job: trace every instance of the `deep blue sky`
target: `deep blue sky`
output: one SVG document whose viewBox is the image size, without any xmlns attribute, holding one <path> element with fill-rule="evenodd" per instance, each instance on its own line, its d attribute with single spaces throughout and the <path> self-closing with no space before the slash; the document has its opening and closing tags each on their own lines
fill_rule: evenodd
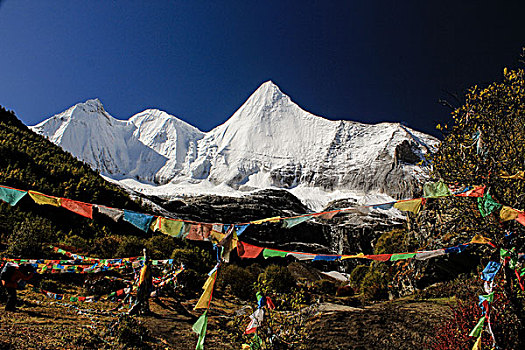
<svg viewBox="0 0 525 350">
<path fill-rule="evenodd" d="M 200 1 L 196 0 L 168 1 L 61 1 L 0 0 L 0 104 L 14 111 L 23 122 L 32 125 L 86 99 L 98 97 L 111 115 L 123 120 L 147 108 L 159 108 L 207 131 L 227 120 L 262 82 L 272 80 L 301 107 L 315 114 L 331 119 L 347 119 L 373 123 L 384 121 L 403 121 L 409 126 L 422 131 L 435 133 L 436 123 L 448 120 L 449 110 L 437 104 L 438 98 L 448 98 L 444 91 L 460 93 L 473 84 L 483 84 L 500 79 L 505 66 L 516 67 L 519 54 L 525 42 L 524 1 L 352 1 L 272 1 Z"/>
</svg>

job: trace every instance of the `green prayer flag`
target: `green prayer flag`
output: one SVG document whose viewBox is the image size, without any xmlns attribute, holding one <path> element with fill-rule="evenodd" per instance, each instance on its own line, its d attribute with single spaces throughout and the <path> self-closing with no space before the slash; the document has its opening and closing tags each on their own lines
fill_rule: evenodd
<svg viewBox="0 0 525 350">
<path fill-rule="evenodd" d="M 480 318 L 478 322 L 474 328 L 470 333 L 469 336 L 474 337 L 478 337 L 480 336 L 484 326 L 484 323 L 486 316 L 484 316 Z"/>
<path fill-rule="evenodd" d="M 6 202 L 12 206 L 16 205 L 20 199 L 26 195 L 27 193 L 26 191 L 22 191 L 10 188 L 8 188 L 0 186 L 0 199 Z"/>
<path fill-rule="evenodd" d="M 417 254 L 415 253 L 406 253 L 402 254 L 394 254 L 390 257 L 390 261 L 395 261 L 399 260 L 408 259 L 413 257 Z"/>
<path fill-rule="evenodd" d="M 482 216 L 485 217 L 487 216 L 496 210 L 501 209 L 502 205 L 498 203 L 492 198 L 488 192 L 482 197 L 478 197 L 477 199 L 478 203 L 478 208 Z"/>
<path fill-rule="evenodd" d="M 283 222 L 282 227 L 286 228 L 290 228 L 295 226 L 301 223 L 309 220 L 313 218 L 312 216 L 300 216 L 302 217 L 292 218 L 288 218 L 283 220 Z"/>
<path fill-rule="evenodd" d="M 287 252 L 281 251 L 269 249 L 264 249 L 263 252 L 263 256 L 265 259 L 271 257 L 287 257 L 285 256 L 289 253 Z"/>
<path fill-rule="evenodd" d="M 195 349 L 198 350 L 204 350 L 204 342 L 207 329 L 207 309 L 199 318 L 195 323 L 192 328 L 193 331 L 199 335 L 198 341 Z"/>
<path fill-rule="evenodd" d="M 428 198 L 434 198 L 448 196 L 452 195 L 447 185 L 441 181 L 440 181 L 432 183 L 428 183 L 424 185 L 423 190 L 424 194 L 423 197 Z"/>
<path fill-rule="evenodd" d="M 486 300 L 490 303 L 492 303 L 494 298 L 494 292 L 489 293 L 491 294 L 483 295 L 479 296 L 481 297 L 485 300 Z"/>
</svg>

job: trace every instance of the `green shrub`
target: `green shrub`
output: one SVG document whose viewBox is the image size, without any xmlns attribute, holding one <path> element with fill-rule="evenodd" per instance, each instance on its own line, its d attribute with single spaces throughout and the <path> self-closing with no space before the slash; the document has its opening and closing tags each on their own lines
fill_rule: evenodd
<svg viewBox="0 0 525 350">
<path fill-rule="evenodd" d="M 146 243 L 146 247 L 150 255 L 151 259 L 164 259 L 168 258 L 177 247 L 177 244 L 174 238 L 170 237 L 166 235 L 153 235 Z"/>
<path fill-rule="evenodd" d="M 412 251 L 412 249 L 418 247 L 414 247 L 414 241 L 410 237 L 406 230 L 402 229 L 393 229 L 392 231 L 386 232 L 382 234 L 375 244 L 374 250 L 374 254 L 388 254 L 395 253 Z"/>
<path fill-rule="evenodd" d="M 146 246 L 146 240 L 140 238 L 136 236 L 123 236 L 125 237 L 120 237 L 120 241 L 116 250 L 115 256 L 120 257 L 124 257 L 143 256 L 143 250 Z"/>
<path fill-rule="evenodd" d="M 388 298 L 388 285 L 393 277 L 388 266 L 383 263 L 377 263 L 373 262 L 365 275 L 362 281 L 360 290 L 362 294 L 364 299 L 369 301 L 376 300 L 384 300 Z"/>
<path fill-rule="evenodd" d="M 131 348 L 149 349 L 150 347 L 144 342 L 149 336 L 149 332 L 147 328 L 139 321 L 131 316 L 126 314 L 122 314 L 116 322 L 111 326 L 111 330 L 120 345 L 121 344 L 124 348 L 133 347 Z"/>
<path fill-rule="evenodd" d="M 27 218 L 22 222 L 16 225 L 15 225 L 13 233 L 9 236 L 7 254 L 12 257 L 23 258 L 43 258 L 45 253 L 44 250 L 46 244 L 55 240 L 55 233 L 56 231 L 48 220 L 40 217 L 31 218 Z"/>
<path fill-rule="evenodd" d="M 287 268 L 276 265 L 269 265 L 263 273 L 259 274 L 258 279 L 259 284 L 263 285 L 265 289 L 278 293 L 287 293 L 291 292 L 292 288 L 296 286 L 295 280 Z"/>
<path fill-rule="evenodd" d="M 207 251 L 195 246 L 191 247 L 185 248 L 180 248 L 174 249 L 171 255 L 171 258 L 174 259 L 177 264 L 183 263 L 187 269 L 192 269 L 198 272 L 203 273 L 208 273 L 212 269 L 216 262 L 216 260 L 212 258 L 212 255 Z"/>
<path fill-rule="evenodd" d="M 335 295 L 336 291 L 337 291 L 337 287 L 336 283 L 330 280 L 325 279 L 321 279 L 314 282 L 313 286 L 316 291 L 321 294 L 326 295 Z"/>
<path fill-rule="evenodd" d="M 243 300 L 253 300 L 255 292 L 253 287 L 258 275 L 252 272 L 248 269 L 243 268 L 236 265 L 227 265 L 220 270 L 217 279 L 217 286 L 222 289 L 229 287 L 231 293 L 235 296 Z"/>
<path fill-rule="evenodd" d="M 357 265 L 352 271 L 349 278 L 350 282 L 350 285 L 354 288 L 359 289 L 363 280 L 369 269 L 370 268 L 366 265 Z"/>
</svg>

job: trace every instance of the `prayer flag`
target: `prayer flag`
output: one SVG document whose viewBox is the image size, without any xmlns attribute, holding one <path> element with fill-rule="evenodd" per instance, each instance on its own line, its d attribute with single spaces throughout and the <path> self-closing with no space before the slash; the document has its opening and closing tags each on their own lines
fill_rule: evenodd
<svg viewBox="0 0 525 350">
<path fill-rule="evenodd" d="M 112 208 L 100 205 L 95 205 L 95 207 L 98 211 L 98 212 L 107 216 L 114 220 L 116 222 L 124 216 L 124 211 L 119 209 Z"/>
<path fill-rule="evenodd" d="M 82 216 L 93 219 L 92 213 L 93 211 L 92 207 L 92 204 L 73 200 L 65 198 L 61 198 L 61 206 L 65 208 Z"/>
<path fill-rule="evenodd" d="M 365 257 L 372 260 L 381 261 L 389 261 L 391 257 L 394 254 L 378 254 L 374 255 L 365 255 Z"/>
<path fill-rule="evenodd" d="M 483 329 L 484 323 L 486 316 L 482 316 L 484 317 L 481 317 L 476 325 L 472 330 L 469 335 L 469 336 L 474 337 L 480 337 L 481 333 Z"/>
<path fill-rule="evenodd" d="M 332 211 L 323 213 L 319 215 L 317 215 L 317 217 L 322 219 L 329 220 L 331 219 L 341 211 L 338 210 L 336 211 Z"/>
<path fill-rule="evenodd" d="M 501 264 L 497 262 L 491 261 L 489 261 L 489 262 L 485 268 L 482 273 L 482 278 L 483 280 L 488 282 L 492 281 L 499 270 L 501 266 Z"/>
<path fill-rule="evenodd" d="M 290 228 L 295 226 L 301 223 L 312 219 L 314 217 L 312 216 L 302 216 L 300 217 L 293 218 L 289 218 L 282 220 L 283 222 L 282 227 L 285 228 Z"/>
<path fill-rule="evenodd" d="M 467 248 L 468 244 L 462 244 L 452 247 L 445 248 L 445 252 L 446 254 L 455 253 L 461 253 Z"/>
<path fill-rule="evenodd" d="M 394 207 L 395 202 L 390 202 L 392 203 L 387 203 L 383 204 L 375 205 L 371 208 L 376 209 L 388 210 Z"/>
<path fill-rule="evenodd" d="M 483 337 L 479 336 L 473 346 L 472 350 L 482 350 L 481 343 L 482 338 Z"/>
<path fill-rule="evenodd" d="M 447 185 L 441 181 L 437 181 L 439 182 L 430 183 L 426 183 L 423 188 L 424 193 L 423 197 L 428 198 L 435 198 L 448 196 L 452 195 Z"/>
<path fill-rule="evenodd" d="M 485 186 L 479 186 L 474 188 L 458 194 L 456 194 L 456 196 L 465 197 L 483 197 L 484 195 Z"/>
<path fill-rule="evenodd" d="M 255 333 L 256 329 L 260 326 L 263 320 L 264 316 L 264 309 L 260 308 L 259 308 L 251 315 L 250 316 L 250 320 L 251 320 L 246 329 L 244 333 L 244 334 L 248 334 Z"/>
<path fill-rule="evenodd" d="M 390 261 L 394 261 L 406 259 L 412 258 L 417 254 L 415 253 L 404 253 L 400 254 L 392 254 Z"/>
<path fill-rule="evenodd" d="M 394 207 L 400 210 L 405 211 L 409 211 L 414 213 L 417 214 L 421 208 L 422 204 L 422 198 L 418 198 L 418 199 L 407 200 L 399 201 L 395 203 L 394 202 Z"/>
<path fill-rule="evenodd" d="M 299 260 L 312 260 L 317 256 L 314 254 L 310 254 L 302 253 L 292 252 L 290 253 L 289 253 L 285 256 L 290 256 L 295 258 Z"/>
<path fill-rule="evenodd" d="M 339 255 L 315 255 L 313 261 L 335 261 L 340 259 L 342 257 Z"/>
<path fill-rule="evenodd" d="M 246 230 L 249 225 L 250 224 L 246 224 L 242 225 L 235 225 L 235 229 L 237 236 L 239 236 Z"/>
<path fill-rule="evenodd" d="M 262 252 L 264 248 L 249 244 L 244 242 L 238 241 L 237 242 L 237 252 L 239 257 L 242 258 L 255 258 Z"/>
<path fill-rule="evenodd" d="M 506 179 L 518 179 L 525 180 L 525 171 L 521 170 L 516 173 L 517 174 L 512 175 L 508 175 L 508 173 L 504 172 L 501 173 L 500 177 Z"/>
<path fill-rule="evenodd" d="M 523 212 L 519 211 L 518 214 L 517 218 L 515 220 L 520 223 L 520 224 L 525 225 L 525 212 Z"/>
<path fill-rule="evenodd" d="M 159 217 L 157 221 L 157 226 L 155 226 L 155 230 L 163 233 L 172 237 L 179 237 L 182 229 L 184 225 L 184 222 L 180 220 Z"/>
<path fill-rule="evenodd" d="M 477 199 L 478 203 L 478 208 L 483 218 L 484 217 L 485 217 L 492 213 L 493 211 L 497 210 L 502 207 L 502 205 L 498 203 L 493 199 L 489 193 L 485 193 L 485 195 L 484 196 Z"/>
<path fill-rule="evenodd" d="M 266 259 L 270 257 L 286 257 L 289 252 L 286 252 L 277 250 L 269 249 L 265 248 L 263 251 L 263 257 Z"/>
<path fill-rule="evenodd" d="M 366 256 L 362 253 L 358 253 L 360 254 L 352 255 L 343 255 L 341 256 L 341 260 L 353 258 L 366 258 Z"/>
<path fill-rule="evenodd" d="M 206 334 L 207 328 L 207 310 L 205 310 L 205 311 L 198 319 L 192 327 L 192 330 L 199 335 L 196 347 L 195 349 L 198 350 L 204 350 L 204 342 Z"/>
<path fill-rule="evenodd" d="M 211 299 L 213 289 L 217 272 L 216 268 L 215 271 L 209 276 L 204 285 L 203 288 L 204 291 L 194 308 L 194 310 L 205 308 L 209 308 L 209 306 Z"/>
<path fill-rule="evenodd" d="M 124 221 L 126 221 L 130 223 L 141 230 L 145 232 L 148 232 L 150 225 L 154 218 L 154 216 L 135 212 L 134 211 L 124 210 Z"/>
<path fill-rule="evenodd" d="M 494 246 L 494 244 L 487 238 L 479 234 L 477 234 L 471 239 L 470 243 L 484 244 L 488 244 L 492 246 Z"/>
<path fill-rule="evenodd" d="M 6 202 L 12 206 L 16 205 L 20 199 L 24 197 L 27 193 L 26 191 L 22 191 L 14 189 L 1 186 L 0 187 L 0 199 Z"/>
<path fill-rule="evenodd" d="M 506 206 L 502 206 L 501 210 L 500 211 L 500 218 L 502 222 L 516 219 L 518 217 L 519 213 L 514 209 L 510 207 Z"/>
<path fill-rule="evenodd" d="M 444 249 L 436 249 L 438 250 L 426 251 L 420 251 L 416 252 L 415 259 L 418 260 L 425 260 L 431 258 L 432 258 L 446 254 Z"/>
<path fill-rule="evenodd" d="M 57 197 L 46 195 L 38 192 L 32 191 L 28 191 L 28 192 L 31 197 L 35 202 L 36 203 L 40 205 L 50 205 L 59 207 L 61 206 L 60 201 L 61 203 L 61 199 Z"/>
<path fill-rule="evenodd" d="M 273 223 L 277 222 L 281 220 L 281 218 L 280 216 L 276 216 L 276 217 L 267 218 L 259 220 L 252 221 L 249 223 L 254 224 L 261 224 L 266 222 L 270 222 Z"/>
</svg>

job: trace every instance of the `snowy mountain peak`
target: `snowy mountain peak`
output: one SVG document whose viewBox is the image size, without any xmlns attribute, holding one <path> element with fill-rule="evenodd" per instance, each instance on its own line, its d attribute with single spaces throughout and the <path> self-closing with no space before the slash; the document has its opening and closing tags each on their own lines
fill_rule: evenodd
<svg viewBox="0 0 525 350">
<path fill-rule="evenodd" d="M 397 198 L 410 197 L 425 177 L 425 170 L 419 164 L 423 157 L 437 145 L 438 140 L 397 123 L 383 123 L 372 125 L 349 121 L 332 121 L 305 111 L 296 104 L 270 80 L 261 85 L 225 123 L 205 133 L 178 118 L 158 109 L 148 109 L 133 116 L 128 120 L 118 120 L 108 114 L 98 99 L 88 100 L 42 122 L 32 128 L 102 173 L 118 181 L 136 182 L 135 188 L 147 188 L 144 183 L 165 184 L 157 190 L 183 193 L 239 192 L 268 188 L 286 188 L 303 199 L 320 198 L 319 192 L 332 193 L 351 191 L 362 193 L 384 193 Z"/>
<path fill-rule="evenodd" d="M 83 112 L 90 113 L 105 113 L 104 107 L 103 106 L 101 102 L 98 98 L 94 98 L 96 99 L 90 99 L 84 102 L 76 104 L 73 108 L 82 110 Z"/>
</svg>

